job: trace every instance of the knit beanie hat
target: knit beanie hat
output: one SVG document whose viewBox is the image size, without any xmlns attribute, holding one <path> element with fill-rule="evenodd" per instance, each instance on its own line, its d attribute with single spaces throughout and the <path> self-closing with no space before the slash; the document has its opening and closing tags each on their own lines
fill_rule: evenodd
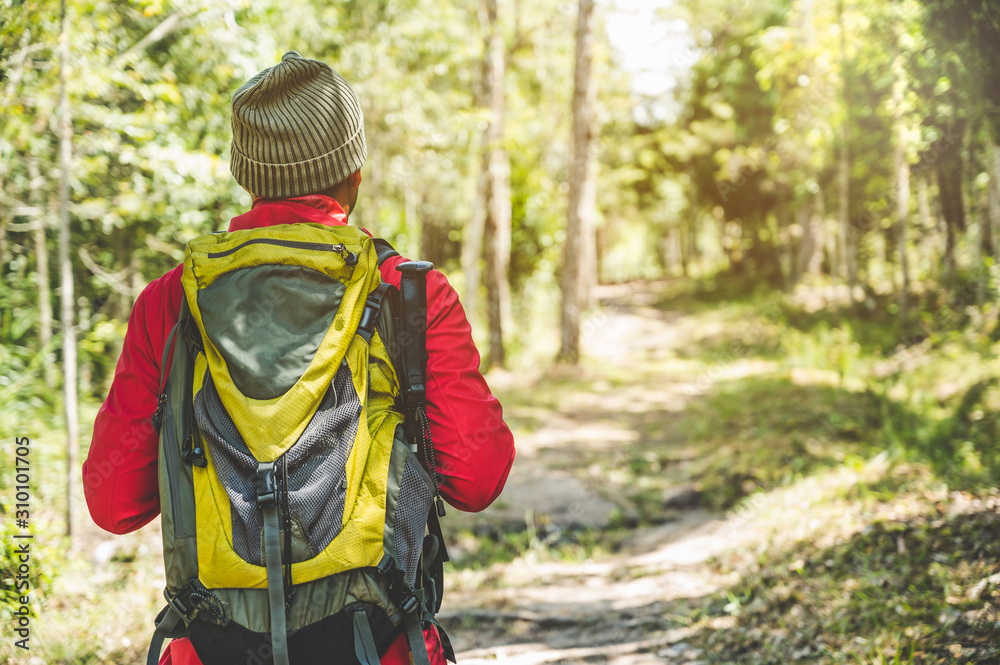
<svg viewBox="0 0 1000 665">
<path fill-rule="evenodd" d="M 341 76 L 324 63 L 304 58 L 294 50 L 284 54 L 280 63 L 259 73 L 238 89 L 232 100 L 232 125 L 231 172 L 238 183 L 253 194 L 267 198 L 288 198 L 317 192 L 339 183 L 362 166 L 367 156 L 361 106 L 357 97 Z"/>
</svg>

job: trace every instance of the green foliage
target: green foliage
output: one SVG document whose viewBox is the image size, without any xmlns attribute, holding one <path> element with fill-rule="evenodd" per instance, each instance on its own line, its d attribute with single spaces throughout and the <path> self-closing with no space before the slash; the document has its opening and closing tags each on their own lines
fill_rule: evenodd
<svg viewBox="0 0 1000 665">
<path fill-rule="evenodd" d="M 51 542 L 49 530 L 44 521 L 38 520 L 41 513 L 37 493 L 38 482 L 37 453 L 27 455 L 30 483 L 28 492 L 30 530 L 23 530 L 17 527 L 15 519 L 18 509 L 15 467 L 15 446 L 12 440 L 4 449 L 3 463 L 0 467 L 0 537 L 4 546 L 0 550 L 0 620 L 10 626 L 15 613 L 22 607 L 21 599 L 27 597 L 28 601 L 26 605 L 32 621 L 37 619 L 39 606 L 51 588 L 56 569 L 55 558 L 60 555 Z M 27 561 L 19 549 L 23 544 L 28 547 Z M 21 569 L 22 564 L 28 572 Z"/>
</svg>

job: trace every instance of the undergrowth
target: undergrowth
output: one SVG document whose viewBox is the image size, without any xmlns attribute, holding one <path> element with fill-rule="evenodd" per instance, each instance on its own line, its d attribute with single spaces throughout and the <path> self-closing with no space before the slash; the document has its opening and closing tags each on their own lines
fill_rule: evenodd
<svg viewBox="0 0 1000 665">
<path fill-rule="evenodd" d="M 706 647 L 709 662 L 771 664 L 794 661 L 836 663 L 1000 663 L 1000 497 L 979 498 L 954 493 L 927 507 L 928 513 L 874 520 L 832 544 L 818 549 L 810 539 L 797 542 L 788 548 L 772 551 L 742 572 L 740 581 L 699 608 L 694 622 L 703 629 L 696 640 Z M 726 569 L 726 562 L 716 561 L 717 568 Z"/>
</svg>

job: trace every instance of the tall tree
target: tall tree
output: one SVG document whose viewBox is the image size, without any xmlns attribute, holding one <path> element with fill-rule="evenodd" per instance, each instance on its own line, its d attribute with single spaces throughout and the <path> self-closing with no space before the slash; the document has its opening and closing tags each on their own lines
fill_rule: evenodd
<svg viewBox="0 0 1000 665">
<path fill-rule="evenodd" d="M 465 284 L 463 303 L 470 319 L 475 320 L 479 311 L 479 300 L 482 283 L 482 267 L 483 249 L 489 199 L 489 162 L 491 154 L 487 141 L 488 128 L 483 132 L 478 167 L 479 171 L 469 220 L 463 230 L 461 263 Z M 475 80 L 473 98 L 475 107 L 489 113 L 491 60 L 489 56 L 490 38 L 490 20 L 488 15 L 486 2 L 480 1 L 478 5 L 478 23 L 484 48 L 484 54 L 480 63 L 480 76 Z"/>
<path fill-rule="evenodd" d="M 510 161 L 504 145 L 504 85 L 506 57 L 504 41 L 498 16 L 498 0 L 483 0 L 487 34 L 486 63 L 489 103 L 489 119 L 484 142 L 487 183 L 487 198 L 485 228 L 487 309 L 489 330 L 489 344 L 488 365 L 502 367 L 506 365 L 504 338 L 511 328 L 511 310 L 509 276 L 511 244 L 511 212 Z"/>
<path fill-rule="evenodd" d="M 850 144 L 851 101 L 847 55 L 847 40 L 844 10 L 844 0 L 837 0 L 837 14 L 840 31 L 840 51 L 841 89 L 843 113 L 839 133 L 838 172 L 838 221 L 840 244 L 841 277 L 853 290 L 857 277 L 856 253 L 857 243 L 857 229 L 852 229 L 850 222 L 850 171 L 851 167 Z"/>
<path fill-rule="evenodd" d="M 905 318 L 910 284 L 910 273 L 907 252 L 907 229 L 909 222 L 910 188 L 910 167 L 908 158 L 907 131 L 905 120 L 904 100 L 906 85 L 906 74 L 902 54 L 896 56 L 893 65 L 893 70 L 896 75 L 893 92 L 894 117 L 896 128 L 896 139 L 894 149 L 894 167 L 896 182 L 896 203 L 895 220 L 897 248 L 902 275 L 901 304 L 900 314 Z"/>
<path fill-rule="evenodd" d="M 594 269 L 590 257 L 596 196 L 595 168 L 591 155 L 593 140 L 593 121 L 596 86 L 591 74 L 593 55 L 593 0 L 579 0 L 576 36 L 574 87 L 572 107 L 572 155 L 569 172 L 569 202 L 561 283 L 562 295 L 560 360 L 575 364 L 579 360 L 581 318 L 590 296 L 590 278 L 586 271 Z"/>
<path fill-rule="evenodd" d="M 49 272 L 49 259 L 47 243 L 47 225 L 48 215 L 45 210 L 41 194 L 42 178 L 39 171 L 37 158 L 30 158 L 28 165 L 28 171 L 30 180 L 31 204 L 39 210 L 34 236 L 39 314 L 39 340 L 42 348 L 47 351 L 52 339 L 52 323 L 51 290 Z M 44 380 L 47 387 L 52 388 L 55 383 L 51 366 L 47 361 L 44 365 Z"/>
<path fill-rule="evenodd" d="M 987 164 L 987 170 L 989 174 L 988 193 L 988 219 L 984 222 L 992 239 L 993 252 L 997 254 L 1000 247 L 1000 212 L 1000 147 L 995 139 L 988 143 L 986 152 Z"/>
<path fill-rule="evenodd" d="M 59 240 L 61 321 L 63 337 L 62 363 L 63 367 L 63 391 L 66 434 L 66 535 L 73 537 L 76 509 L 75 502 L 78 473 L 77 465 L 79 453 L 79 426 L 77 384 L 77 347 L 74 314 L 74 282 L 70 251 L 69 175 L 71 166 L 72 130 L 68 90 L 69 40 L 66 0 L 61 0 L 60 11 L 59 58 L 60 76 L 60 99 L 58 115 L 59 153 L 60 176 L 58 207 L 60 231 Z"/>
</svg>

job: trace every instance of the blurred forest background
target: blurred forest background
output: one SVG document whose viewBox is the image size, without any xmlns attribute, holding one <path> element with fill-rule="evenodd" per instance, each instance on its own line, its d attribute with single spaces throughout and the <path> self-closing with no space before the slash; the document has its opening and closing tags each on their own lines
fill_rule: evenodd
<svg viewBox="0 0 1000 665">
<path fill-rule="evenodd" d="M 91 566 L 92 549 L 101 543 L 86 515 L 78 478 L 94 415 L 110 384 L 132 303 L 147 283 L 181 262 L 186 240 L 222 229 L 251 202 L 228 173 L 229 101 L 237 86 L 291 49 L 329 63 L 351 83 L 364 107 L 369 157 L 354 222 L 443 270 L 462 295 L 489 372 L 521 441 L 556 413 L 587 431 L 586 394 L 638 395 L 616 409 L 645 417 L 625 426 L 634 445 L 573 461 L 571 474 L 617 508 L 596 526 L 532 518 L 470 529 L 454 567 L 470 575 L 530 561 L 613 556 L 629 548 L 636 531 L 670 523 L 691 507 L 715 518 L 736 514 L 765 536 L 751 557 L 721 551 L 704 565 L 720 582 L 678 605 L 651 599 L 657 618 L 646 635 L 683 627 L 695 651 L 646 649 L 659 662 L 998 662 L 1000 555 L 994 486 L 1000 477 L 1000 324 L 1000 4 L 987 0 L 581 0 L 350 0 L 344 1 L 0 0 L 0 432 L 0 536 L 13 548 L 13 436 L 31 436 L 37 555 L 34 576 L 41 662 L 121 662 L 139 657 L 158 592 L 155 541 Z M 814 532 L 777 547 L 782 522 L 827 520 L 837 500 L 856 510 L 826 546 Z M 809 494 L 822 473 L 851 475 L 835 496 Z M 3 561 L 5 623 L 13 602 L 9 548 Z M 126 618 L 111 619 L 98 587 L 110 589 Z M 5 630 L 0 656 L 25 658 Z M 662 326 L 642 340 L 634 317 Z M 805 492 L 774 508 L 779 491 Z M 518 463 L 544 465 L 530 449 Z M 635 344 L 647 355 L 614 355 Z M 676 381 L 670 396 L 648 397 Z"/>
</svg>

